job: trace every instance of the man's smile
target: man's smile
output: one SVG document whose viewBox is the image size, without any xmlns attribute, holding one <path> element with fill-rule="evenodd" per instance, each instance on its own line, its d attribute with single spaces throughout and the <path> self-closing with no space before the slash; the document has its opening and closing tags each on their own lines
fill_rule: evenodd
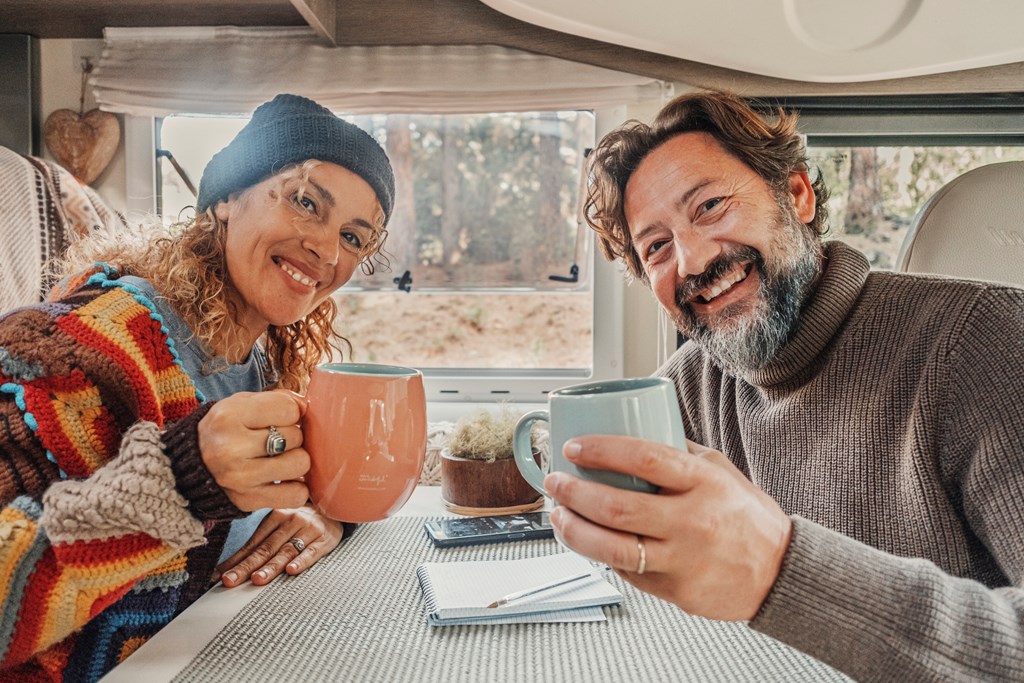
<svg viewBox="0 0 1024 683">
<path fill-rule="evenodd" d="M 688 301 L 699 303 L 710 303 L 722 294 L 732 289 L 734 285 L 743 281 L 748 277 L 753 264 L 752 260 L 741 263 L 736 263 L 728 270 L 708 286 L 696 292 Z"/>
</svg>

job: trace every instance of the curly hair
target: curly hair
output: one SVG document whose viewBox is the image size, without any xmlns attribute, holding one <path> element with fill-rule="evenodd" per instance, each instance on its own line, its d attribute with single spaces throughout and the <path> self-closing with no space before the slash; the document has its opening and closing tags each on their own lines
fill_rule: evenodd
<svg viewBox="0 0 1024 683">
<path fill-rule="evenodd" d="M 155 219 L 134 232 L 123 229 L 94 232 L 73 245 L 56 268 L 64 274 L 74 273 L 98 261 L 116 265 L 121 272 L 145 278 L 165 297 L 196 337 L 219 357 L 238 362 L 251 352 L 251 344 L 238 320 L 239 311 L 230 294 L 233 290 L 226 259 L 226 224 L 218 219 L 211 208 L 189 220 L 166 226 Z M 285 326 L 269 326 L 262 341 L 277 387 L 303 392 L 312 371 L 325 355 L 335 351 L 343 357 L 351 352 L 351 343 L 333 328 L 338 308 L 333 297 L 328 297 L 302 319 Z M 360 250 L 360 267 L 365 274 L 373 273 L 375 264 L 387 265 L 382 250 L 386 236 L 385 213 L 378 203 L 373 219 L 374 235 Z M 276 199 L 282 201 L 284 184 L 297 180 L 299 198 L 305 192 L 310 172 L 321 162 L 312 160 L 284 169 L 273 177 L 277 180 Z M 251 187 L 238 196 L 243 202 Z M 297 212 L 299 222 L 307 217 Z"/>
<path fill-rule="evenodd" d="M 625 188 L 631 176 L 650 152 L 669 139 L 686 132 L 703 132 L 711 135 L 727 151 L 755 171 L 779 198 L 785 195 L 790 174 L 808 168 L 806 146 L 796 127 L 796 116 L 778 108 L 775 121 L 766 120 L 739 96 L 718 92 L 687 93 L 674 99 L 661 110 L 651 126 L 633 119 L 604 137 L 589 157 L 590 186 L 584 207 L 584 219 L 597 234 L 602 251 L 609 260 L 621 259 L 633 276 L 647 283 L 647 277 L 634 247 L 624 209 Z M 816 207 L 815 217 L 806 225 L 812 233 L 820 237 L 827 233 L 827 203 L 829 192 L 819 171 L 812 184 Z"/>
</svg>

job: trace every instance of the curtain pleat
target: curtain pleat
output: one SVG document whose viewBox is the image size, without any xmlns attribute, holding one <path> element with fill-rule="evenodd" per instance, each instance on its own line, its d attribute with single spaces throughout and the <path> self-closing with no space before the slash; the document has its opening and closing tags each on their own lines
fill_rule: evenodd
<svg viewBox="0 0 1024 683">
<path fill-rule="evenodd" d="M 163 116 L 176 113 L 245 114 L 281 91 L 305 95 L 336 111 L 351 113 L 464 113 L 596 108 L 662 99 L 671 95 L 671 85 L 663 81 L 498 46 L 420 46 L 326 47 L 310 28 L 179 27 L 135 29 L 106 28 L 103 56 L 89 81 L 96 99 L 103 110 L 142 116 Z"/>
</svg>

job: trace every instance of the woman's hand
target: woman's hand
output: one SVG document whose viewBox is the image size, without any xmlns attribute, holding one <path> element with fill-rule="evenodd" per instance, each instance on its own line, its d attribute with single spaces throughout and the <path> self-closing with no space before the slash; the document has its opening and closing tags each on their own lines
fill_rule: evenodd
<svg viewBox="0 0 1024 683">
<path fill-rule="evenodd" d="M 217 402 L 198 424 L 199 447 L 203 461 L 215 480 L 235 506 L 244 511 L 252 511 L 264 508 L 297 508 L 308 501 L 308 490 L 301 478 L 309 471 L 310 455 L 302 448 L 303 436 L 299 423 L 306 407 L 305 398 L 288 391 L 277 390 L 258 393 L 241 392 Z M 267 442 L 270 426 L 276 427 L 286 442 L 286 450 L 278 455 L 268 457 Z"/>
<path fill-rule="evenodd" d="M 251 537 L 241 549 L 216 568 L 215 581 L 219 578 L 225 587 L 234 587 L 250 579 L 254 585 L 266 585 L 283 571 L 290 575 L 297 575 L 326 555 L 338 545 L 343 535 L 343 527 L 341 523 L 328 519 L 308 506 L 295 509 L 273 510 L 264 518 Z M 301 553 L 296 545 L 304 546 Z M 293 539 L 301 542 L 296 544 Z"/>
<path fill-rule="evenodd" d="M 628 437 L 594 436 L 570 439 L 563 451 L 567 459 L 578 466 L 616 471 L 636 475 L 661 487 L 657 494 L 628 491 L 584 480 L 562 472 L 547 475 L 544 488 L 563 506 L 552 510 L 551 521 L 560 538 L 571 548 L 598 561 L 605 562 L 638 588 L 672 602 L 690 613 L 721 620 L 749 620 L 755 615 L 776 581 L 791 535 L 792 521 L 773 499 L 751 483 L 723 454 L 689 441 L 689 454 L 661 444 Z"/>
</svg>

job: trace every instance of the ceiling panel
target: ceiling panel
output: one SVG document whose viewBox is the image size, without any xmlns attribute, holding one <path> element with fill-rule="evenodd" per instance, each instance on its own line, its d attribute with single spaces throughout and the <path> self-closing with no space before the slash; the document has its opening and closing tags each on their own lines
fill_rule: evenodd
<svg viewBox="0 0 1024 683">
<path fill-rule="evenodd" d="M 843 83 L 814 82 L 796 77 L 763 76 L 776 43 L 786 41 L 785 36 L 761 30 L 756 41 L 727 49 L 725 57 L 750 60 L 749 69 L 723 66 L 726 61 L 677 56 L 707 35 L 722 36 L 722 46 L 736 46 L 736 39 L 755 18 L 760 5 L 777 8 L 781 2 L 813 13 L 815 6 L 875 6 L 883 0 L 723 0 L 712 2 L 688 0 L 521 0 L 517 4 L 521 11 L 527 1 L 535 8 L 563 10 L 575 6 L 588 19 L 605 19 L 608 11 L 624 8 L 637 17 L 658 17 L 659 22 L 641 22 L 650 26 L 668 26 L 670 50 L 658 53 L 654 42 L 602 33 L 598 38 L 593 26 L 571 21 L 553 22 L 511 15 L 513 0 L 337 0 L 335 42 L 339 45 L 391 45 L 496 44 L 701 87 L 731 90 L 749 96 L 777 96 L 1019 91 L 1024 80 L 1024 57 L 1014 57 L 1021 49 L 1000 56 L 999 66 L 981 67 L 969 71 Z M 294 3 L 315 7 L 334 0 L 5 0 L 0 0 L 0 32 L 30 33 L 41 38 L 101 38 L 104 26 L 306 26 Z M 1023 0 L 918 0 L 924 4 L 954 2 L 997 25 L 1000 7 L 1024 13 Z M 818 30 L 830 21 L 827 12 L 807 19 Z M 858 51 L 849 34 L 836 45 L 851 54 Z M 668 13 L 675 5 L 693 10 L 682 18 Z M 952 30 L 958 38 L 939 42 L 955 48 L 960 32 L 954 23 Z M 657 11 L 643 11 L 649 2 L 659 2 Z M 721 8 L 732 9 L 726 20 L 721 20 Z M 1020 22 L 1006 22 L 1019 35 Z M 1001 25 L 992 35 L 1003 36 L 1007 28 Z M 881 14 L 891 17 L 891 7 L 885 6 Z M 904 8 L 907 0 L 892 0 Z"/>
<path fill-rule="evenodd" d="M 307 23 L 289 0 L 102 0 L 0 0 L 0 32 L 29 34 L 41 38 L 101 38 L 104 26 L 132 27 L 137 26 L 204 26 L 225 25 L 248 26 L 303 26 Z"/>
<path fill-rule="evenodd" d="M 846 83 L 918 76 L 1024 61 L 1024 41 L 1020 40 L 1024 19 L 1024 3 L 1019 0 L 800 0 L 660 0 L 558 0 L 480 0 L 489 6 L 524 22 L 578 36 L 739 71 L 778 78 L 821 83 Z"/>
</svg>

